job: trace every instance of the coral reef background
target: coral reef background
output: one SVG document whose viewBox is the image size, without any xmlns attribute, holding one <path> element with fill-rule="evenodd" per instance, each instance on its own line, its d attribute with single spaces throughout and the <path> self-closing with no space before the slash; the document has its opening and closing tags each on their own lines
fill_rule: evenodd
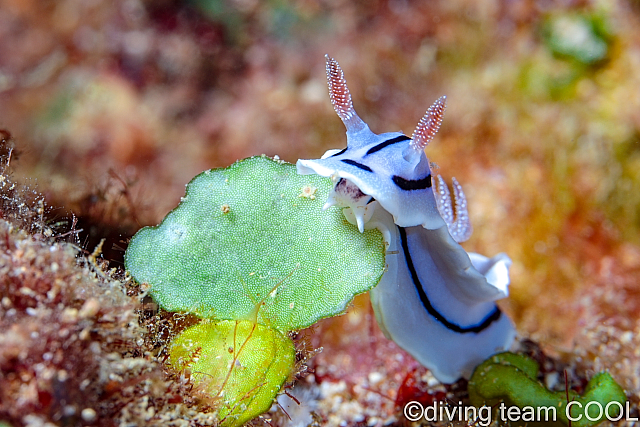
<svg viewBox="0 0 640 427">
<path fill-rule="evenodd" d="M 91 253 L 103 238 L 103 258 L 120 267 L 126 241 L 140 226 L 155 224 L 180 201 L 186 183 L 201 170 L 228 165 L 240 158 L 265 153 L 294 163 L 297 158 L 312 158 L 345 144 L 344 129 L 329 105 L 324 76 L 324 53 L 337 58 L 345 70 L 359 115 L 377 132 L 401 130 L 408 133 L 436 97 L 448 95 L 448 107 L 441 131 L 426 152 L 444 177 L 456 176 L 466 190 L 474 232 L 465 249 L 491 255 L 504 250 L 513 259 L 511 297 L 500 305 L 513 317 L 522 336 L 536 340 L 547 353 L 572 362 L 572 367 L 588 373 L 607 368 L 631 396 L 640 397 L 640 76 L 640 4 L 636 1 L 453 1 L 369 0 L 365 1 L 199 0 L 0 0 L 0 126 L 4 140 L 13 135 L 12 170 L 17 181 L 36 184 L 43 198 L 28 210 L 29 222 L 12 225 L 47 238 L 69 232 L 75 214 L 78 244 Z M 364 296 L 357 299 L 349 315 L 323 322 L 307 339 L 310 346 L 325 349 L 309 362 L 315 372 L 307 382 L 325 383 L 322 394 L 336 397 L 335 408 L 309 390 L 305 399 L 312 410 L 352 422 L 375 423 L 393 415 L 401 386 L 414 367 L 406 355 L 381 337 Z M 110 302 L 88 291 L 93 297 L 76 299 L 70 307 L 80 313 L 94 296 L 102 308 L 94 316 L 111 316 L 108 322 L 127 322 L 125 313 L 110 314 Z M 5 246 L 17 247 L 26 237 L 4 225 Z M 50 257 L 74 258 L 63 248 L 44 259 L 24 266 L 63 264 Z M 95 317 L 69 317 L 78 335 Z M 1 211 L 3 219 L 22 221 L 15 207 Z M 3 260 L 0 269 L 23 260 Z M 37 242 L 23 243 L 36 252 Z M 1 307 L 3 317 L 13 308 Z"/>
</svg>

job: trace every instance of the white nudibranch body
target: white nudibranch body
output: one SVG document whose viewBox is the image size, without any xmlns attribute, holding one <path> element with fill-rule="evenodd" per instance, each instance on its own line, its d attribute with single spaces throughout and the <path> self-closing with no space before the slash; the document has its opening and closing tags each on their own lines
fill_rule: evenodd
<svg viewBox="0 0 640 427">
<path fill-rule="evenodd" d="M 494 301 L 508 296 L 510 259 L 504 254 L 489 258 L 466 251 L 458 244 L 471 235 L 465 196 L 460 185 L 453 179 L 455 210 L 452 205 L 449 190 L 443 179 L 437 175 L 434 193 L 430 168 L 424 149 L 439 129 L 444 112 L 446 97 L 440 98 L 429 108 L 410 138 L 399 132 L 374 134 L 355 112 L 342 70 L 335 60 L 327 56 L 327 74 L 332 105 L 347 128 L 347 149 L 327 151 L 319 160 L 298 160 L 297 169 L 300 174 L 317 174 L 333 179 L 335 186 L 324 207 L 336 205 L 344 208 L 345 217 L 361 230 L 375 228 L 382 232 L 387 248 L 387 270 L 377 286 L 369 292 L 377 320 L 384 333 L 431 371 L 438 380 L 449 384 L 462 377 L 468 378 L 477 365 L 495 353 L 508 350 L 515 336 L 514 324 L 499 310 Z"/>
</svg>

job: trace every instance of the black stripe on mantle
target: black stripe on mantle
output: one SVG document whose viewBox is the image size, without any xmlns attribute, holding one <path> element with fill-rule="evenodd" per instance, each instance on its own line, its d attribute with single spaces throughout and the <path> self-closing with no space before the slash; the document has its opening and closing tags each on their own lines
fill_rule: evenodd
<svg viewBox="0 0 640 427">
<path fill-rule="evenodd" d="M 401 189 L 407 191 L 419 190 L 423 190 L 432 186 L 431 173 L 425 177 L 421 179 L 415 180 L 408 180 L 397 175 L 392 176 L 392 181 Z"/>
<path fill-rule="evenodd" d="M 388 146 L 404 141 L 412 139 L 405 135 L 401 135 L 387 140 L 373 147 L 366 152 L 365 156 L 372 154 L 385 148 Z"/>
<path fill-rule="evenodd" d="M 458 333 L 478 333 L 489 327 L 492 323 L 500 318 L 502 312 L 496 305 L 494 309 L 483 321 L 476 325 L 463 327 L 448 320 L 434 308 L 425 292 L 419 279 L 409 252 L 407 237 L 405 228 L 401 227 L 397 227 L 400 233 L 402 246 L 407 266 L 409 269 L 414 285 L 419 295 L 421 301 L 424 307 L 431 316 L 441 323 L 448 329 Z"/>
<path fill-rule="evenodd" d="M 365 165 L 354 160 L 348 159 L 342 159 L 341 161 L 344 163 L 351 165 L 367 172 L 373 173 L 372 172 L 374 171 L 372 169 Z"/>
</svg>

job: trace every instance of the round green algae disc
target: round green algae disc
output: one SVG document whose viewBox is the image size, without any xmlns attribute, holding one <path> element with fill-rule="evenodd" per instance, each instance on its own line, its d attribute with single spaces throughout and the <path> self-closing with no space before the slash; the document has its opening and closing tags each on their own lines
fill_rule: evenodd
<svg viewBox="0 0 640 427">
<path fill-rule="evenodd" d="M 165 310 L 191 312 L 202 318 L 233 320 L 251 320 L 285 331 L 306 328 L 321 319 L 342 313 L 355 295 L 367 291 L 376 285 L 384 271 L 385 248 L 381 233 L 376 230 L 367 230 L 363 233 L 347 222 L 340 208 L 322 209 L 332 189 L 332 180 L 314 175 L 300 176 L 293 165 L 263 157 L 252 157 L 238 162 L 226 168 L 206 171 L 197 176 L 188 184 L 186 194 L 179 206 L 167 215 L 159 226 L 142 228 L 132 239 L 125 254 L 125 267 L 138 282 L 150 284 L 152 296 Z"/>
<path fill-rule="evenodd" d="M 295 348 L 291 339 L 275 329 L 247 321 L 205 321 L 185 330 L 173 340 L 170 349 L 170 363 L 177 370 L 189 370 L 193 382 L 212 396 L 218 409 L 218 418 L 222 426 L 239 426 L 261 414 L 269 410 L 277 394 L 291 374 L 295 366 Z"/>
</svg>

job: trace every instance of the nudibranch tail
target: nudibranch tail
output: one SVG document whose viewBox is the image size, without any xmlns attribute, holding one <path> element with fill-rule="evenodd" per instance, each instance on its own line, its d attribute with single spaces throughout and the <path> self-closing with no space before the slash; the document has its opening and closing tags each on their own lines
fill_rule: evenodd
<svg viewBox="0 0 640 427">
<path fill-rule="evenodd" d="M 446 96 L 442 96 L 435 101 L 428 109 L 425 114 L 419 122 L 412 136 L 410 147 L 417 151 L 421 151 L 433 140 L 441 125 L 446 107 Z"/>
<path fill-rule="evenodd" d="M 439 174 L 436 179 L 435 197 L 439 212 L 446 224 L 449 232 L 455 241 L 459 243 L 468 240 L 472 233 L 472 228 L 469 217 L 468 212 L 466 197 L 461 186 L 455 178 L 452 177 L 455 207 L 455 219 L 450 192 L 447 185 L 442 177 Z"/>
<path fill-rule="evenodd" d="M 348 132 L 356 132 L 366 127 L 366 125 L 359 117 L 354 109 L 350 92 L 347 86 L 343 71 L 338 63 L 335 59 L 325 55 L 326 61 L 326 70 L 331 102 L 336 112 L 346 126 Z"/>
</svg>

